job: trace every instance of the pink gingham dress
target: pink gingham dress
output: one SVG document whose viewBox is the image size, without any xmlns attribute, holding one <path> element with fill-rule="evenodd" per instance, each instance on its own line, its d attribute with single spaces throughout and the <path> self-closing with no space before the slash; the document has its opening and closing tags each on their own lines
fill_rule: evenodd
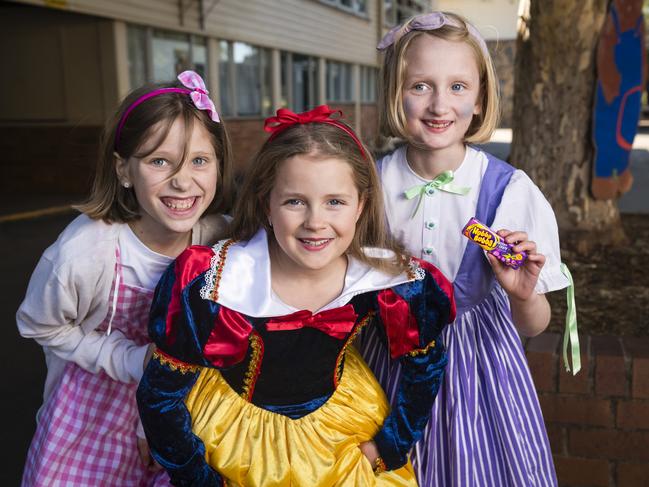
<svg viewBox="0 0 649 487">
<path fill-rule="evenodd" d="M 136 426 L 138 422 L 138 412 L 135 398 L 136 384 L 127 384 L 113 380 L 104 371 L 94 375 L 71 362 L 65 368 L 60 384 L 48 399 L 40 416 L 36 432 L 29 449 L 22 481 L 22 487 L 57 487 L 62 486 L 87 487 L 129 487 L 170 486 L 168 475 L 163 471 L 155 473 L 148 471 L 140 459 L 137 447 Z M 111 291 L 111 300 L 115 293 L 116 277 L 120 275 L 116 306 L 111 325 L 111 329 L 118 329 L 140 346 L 148 342 L 147 329 L 149 310 L 154 291 L 123 284 L 119 250 L 117 250 L 116 270 Z M 112 313 L 112 309 L 98 330 L 106 330 Z"/>
</svg>

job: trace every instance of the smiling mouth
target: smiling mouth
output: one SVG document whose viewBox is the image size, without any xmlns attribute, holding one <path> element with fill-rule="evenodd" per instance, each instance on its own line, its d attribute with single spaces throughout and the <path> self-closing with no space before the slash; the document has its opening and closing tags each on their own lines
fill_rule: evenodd
<svg viewBox="0 0 649 487">
<path fill-rule="evenodd" d="M 438 129 L 442 129 L 447 128 L 454 122 L 450 121 L 437 121 L 423 120 L 424 124 L 428 127 Z"/>
<path fill-rule="evenodd" d="M 312 247 L 315 248 L 323 246 L 333 240 L 333 238 L 311 239 L 299 238 L 298 240 L 308 247 Z"/>
<path fill-rule="evenodd" d="M 165 206 L 172 210 L 177 211 L 184 211 L 192 208 L 197 200 L 197 197 L 182 198 L 182 199 L 177 198 L 163 197 L 161 200 Z"/>
</svg>

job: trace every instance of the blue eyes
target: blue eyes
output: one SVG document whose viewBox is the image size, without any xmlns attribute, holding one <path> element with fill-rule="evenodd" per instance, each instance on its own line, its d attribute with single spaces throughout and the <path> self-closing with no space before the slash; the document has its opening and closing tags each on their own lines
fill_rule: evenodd
<svg viewBox="0 0 649 487">
<path fill-rule="evenodd" d="M 287 199 L 284 204 L 290 206 L 296 206 L 303 205 L 306 203 L 302 200 L 298 199 Z M 332 206 L 340 206 L 345 204 L 346 203 L 342 200 L 338 199 L 332 199 L 327 202 L 327 205 Z"/>
<path fill-rule="evenodd" d="M 163 158 L 154 158 L 150 160 L 150 164 L 153 166 L 162 168 L 170 165 L 169 161 Z M 195 157 L 192 161 L 193 166 L 203 166 L 209 163 L 209 159 L 204 157 Z"/>
<path fill-rule="evenodd" d="M 428 85 L 424 83 L 417 83 L 411 88 L 418 93 L 422 93 L 431 89 Z M 461 92 L 467 88 L 463 83 L 452 83 L 450 86 L 450 90 L 453 92 Z"/>
</svg>

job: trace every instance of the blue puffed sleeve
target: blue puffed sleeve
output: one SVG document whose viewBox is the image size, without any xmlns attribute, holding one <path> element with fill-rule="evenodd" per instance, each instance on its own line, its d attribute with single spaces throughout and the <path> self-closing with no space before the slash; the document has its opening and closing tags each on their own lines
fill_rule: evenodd
<svg viewBox="0 0 649 487">
<path fill-rule="evenodd" d="M 136 394 L 141 419 L 152 456 L 169 474 L 173 484 L 180 486 L 222 486 L 223 481 L 219 474 L 210 467 L 205 460 L 205 448 L 200 438 L 193 434 L 191 417 L 184 403 L 185 398 L 198 378 L 200 366 L 209 365 L 201 353 L 218 312 L 218 305 L 208 300 L 202 300 L 198 294 L 203 272 L 209 265 L 210 248 L 194 247 L 185 251 L 164 273 L 156 289 L 150 317 L 149 334 L 158 348 L 145 370 Z"/>
<path fill-rule="evenodd" d="M 455 309 L 452 286 L 436 268 L 426 263 L 422 263 L 419 272 L 425 269 L 424 277 L 377 293 L 377 311 L 386 336 L 392 357 L 400 360 L 402 366 L 395 406 L 374 439 L 385 466 L 390 470 L 403 466 L 408 461 L 408 454 L 415 442 L 420 439 L 431 414 L 431 409 L 440 386 L 447 361 L 446 353 L 439 337 L 445 325 L 452 322 L 455 316 Z"/>
</svg>

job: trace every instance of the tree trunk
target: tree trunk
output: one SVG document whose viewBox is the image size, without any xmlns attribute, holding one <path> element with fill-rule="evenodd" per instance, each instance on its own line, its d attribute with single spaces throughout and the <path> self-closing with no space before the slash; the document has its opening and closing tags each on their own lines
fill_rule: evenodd
<svg viewBox="0 0 649 487">
<path fill-rule="evenodd" d="M 587 252 L 597 245 L 620 244 L 626 242 L 616 201 L 599 201 L 592 198 L 589 191 L 592 170 L 593 150 L 591 135 L 593 104 L 596 83 L 595 72 L 597 43 L 607 12 L 608 0 L 531 0 L 528 13 L 523 16 L 517 41 L 512 148 L 510 158 L 512 163 L 526 172 L 543 191 L 555 211 L 563 241 L 579 252 Z"/>
</svg>

